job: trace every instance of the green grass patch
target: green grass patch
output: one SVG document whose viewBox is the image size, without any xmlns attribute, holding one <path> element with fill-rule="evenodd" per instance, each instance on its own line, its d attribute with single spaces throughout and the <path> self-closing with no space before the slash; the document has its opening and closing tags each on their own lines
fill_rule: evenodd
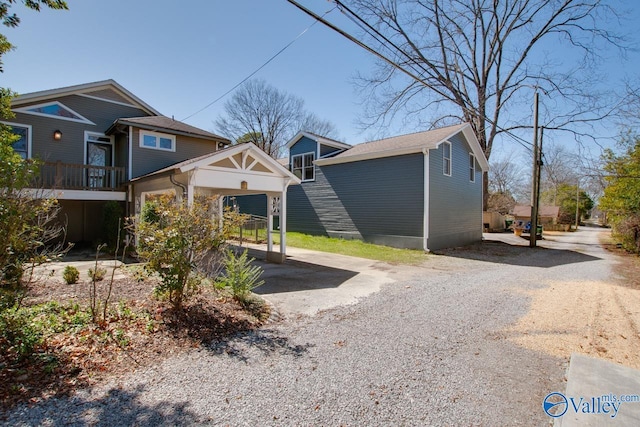
<svg viewBox="0 0 640 427">
<path fill-rule="evenodd" d="M 420 264 L 428 259 L 428 255 L 420 250 L 401 249 L 367 243 L 357 240 L 347 240 L 322 236 L 313 236 L 295 232 L 287 232 L 287 246 L 352 256 L 381 261 L 393 264 L 416 265 Z M 279 236 L 274 233 L 274 240 L 279 240 Z"/>
</svg>

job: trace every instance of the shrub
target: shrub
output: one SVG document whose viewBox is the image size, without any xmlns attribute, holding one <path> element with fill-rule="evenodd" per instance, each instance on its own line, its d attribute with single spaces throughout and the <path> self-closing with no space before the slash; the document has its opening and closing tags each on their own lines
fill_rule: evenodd
<svg viewBox="0 0 640 427">
<path fill-rule="evenodd" d="M 104 278 L 106 274 L 106 269 L 105 269 L 97 267 L 95 269 L 91 268 L 89 268 L 88 273 L 89 278 L 93 281 L 102 281 Z"/>
<path fill-rule="evenodd" d="M 225 270 L 219 277 L 218 282 L 225 287 L 229 289 L 236 300 L 242 303 L 248 303 L 252 290 L 264 284 L 264 280 L 258 280 L 263 272 L 259 266 L 251 265 L 254 259 L 248 257 L 246 248 L 239 257 L 231 250 L 227 250 L 225 254 Z"/>
<path fill-rule="evenodd" d="M 167 298 L 177 309 L 181 308 L 186 290 L 198 288 L 202 276 L 214 276 L 218 272 L 219 255 L 226 242 L 229 228 L 235 226 L 233 215 L 226 216 L 222 229 L 220 225 L 221 216 L 217 209 L 216 198 L 197 196 L 190 207 L 184 202 L 176 201 L 173 195 L 169 194 L 158 197 L 144 206 L 140 217 L 134 225 L 138 240 L 137 253 L 146 263 L 145 267 L 149 273 L 157 274 L 162 282 L 156 287 L 156 293 Z"/>
<path fill-rule="evenodd" d="M 63 277 L 66 283 L 69 284 L 73 284 L 77 283 L 80 274 L 77 268 L 73 266 L 66 266 L 63 272 Z"/>
</svg>

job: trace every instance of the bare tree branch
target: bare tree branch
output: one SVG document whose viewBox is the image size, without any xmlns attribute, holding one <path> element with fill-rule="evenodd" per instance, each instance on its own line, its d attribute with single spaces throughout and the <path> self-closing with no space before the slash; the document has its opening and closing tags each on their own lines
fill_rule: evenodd
<svg viewBox="0 0 640 427">
<path fill-rule="evenodd" d="M 283 154 L 285 144 L 298 132 L 302 130 L 311 132 L 325 136 L 335 138 L 337 133 L 335 127 L 331 122 L 322 120 L 312 113 L 307 112 L 304 108 L 304 100 L 281 91 L 261 80 L 250 80 L 242 86 L 224 106 L 226 116 L 218 118 L 215 123 L 219 131 L 237 143 L 252 142 L 272 157 L 277 158 Z"/>
</svg>

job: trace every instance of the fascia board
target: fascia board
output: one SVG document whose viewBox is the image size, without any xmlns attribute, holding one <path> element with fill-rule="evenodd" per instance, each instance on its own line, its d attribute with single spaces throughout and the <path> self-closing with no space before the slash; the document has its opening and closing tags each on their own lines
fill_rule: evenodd
<svg viewBox="0 0 640 427">
<path fill-rule="evenodd" d="M 324 159 L 319 159 L 314 162 L 318 165 L 321 166 L 346 163 L 367 160 L 411 154 L 421 153 L 424 147 L 422 146 L 415 146 L 401 149 L 388 150 L 349 156 L 328 158 Z"/>
</svg>

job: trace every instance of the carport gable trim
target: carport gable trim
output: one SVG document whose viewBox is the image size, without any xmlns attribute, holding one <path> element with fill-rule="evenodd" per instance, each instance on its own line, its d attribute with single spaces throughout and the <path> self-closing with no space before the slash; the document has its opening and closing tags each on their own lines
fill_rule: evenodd
<svg viewBox="0 0 640 427">
<path fill-rule="evenodd" d="M 212 165 L 228 158 L 236 167 L 236 170 L 246 172 L 256 172 L 249 169 L 259 163 L 275 174 L 299 184 L 301 180 L 295 176 L 274 159 L 255 146 L 251 143 L 245 143 L 210 155 L 199 160 L 177 167 L 176 170 L 182 173 L 199 168 L 214 168 L 221 171 L 225 168 L 218 168 Z M 240 165 L 233 157 L 242 152 L 242 161 Z M 247 165 L 247 159 L 249 154 L 254 160 Z"/>
</svg>

